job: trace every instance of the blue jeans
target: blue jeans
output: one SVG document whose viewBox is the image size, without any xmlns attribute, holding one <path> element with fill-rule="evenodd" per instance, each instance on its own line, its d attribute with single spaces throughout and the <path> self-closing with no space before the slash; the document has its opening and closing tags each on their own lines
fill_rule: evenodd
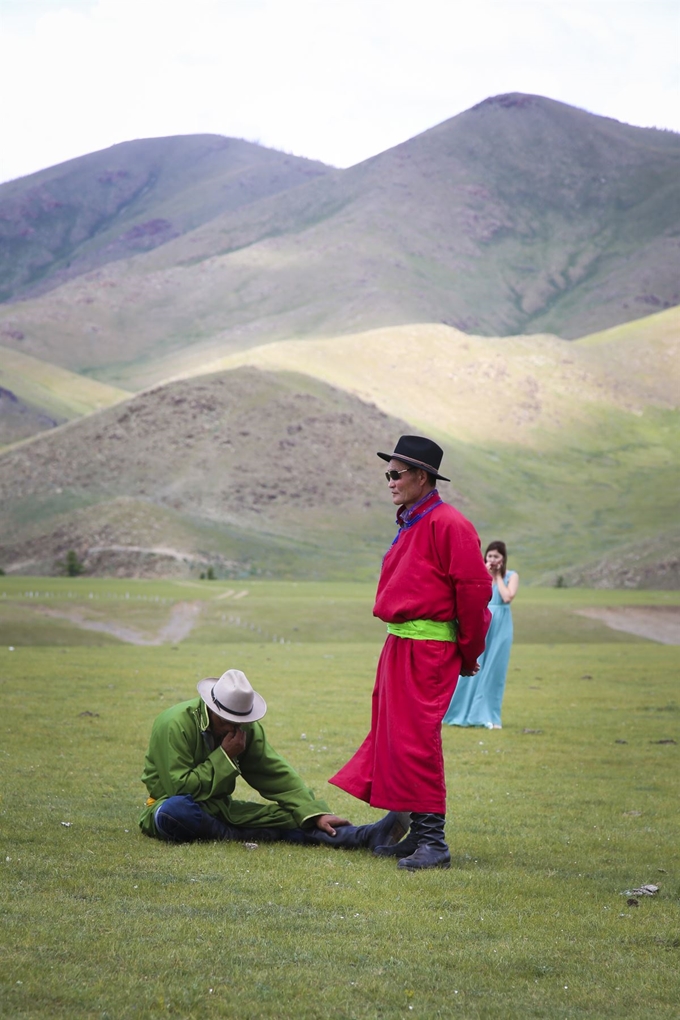
<svg viewBox="0 0 680 1020">
<path fill-rule="evenodd" d="M 199 840 L 210 840 L 273 841 L 285 838 L 285 833 L 290 830 L 271 827 L 242 827 L 230 826 L 221 819 L 211 815 L 202 809 L 190 795 L 177 795 L 169 798 L 160 805 L 154 816 L 155 827 L 159 838 L 172 843 L 184 843 Z"/>
<path fill-rule="evenodd" d="M 155 826 L 158 837 L 166 842 L 185 843 L 200 840 L 229 840 L 261 842 L 283 841 L 308 845 L 324 844 L 339 848 L 351 849 L 363 847 L 371 848 L 386 841 L 398 817 L 393 811 L 389 813 L 376 823 L 359 826 L 348 825 L 337 828 L 337 834 L 334 838 L 318 829 L 287 828 L 270 826 L 237 826 L 231 825 L 203 810 L 190 795 L 175 795 L 162 802 L 154 816 Z"/>
</svg>

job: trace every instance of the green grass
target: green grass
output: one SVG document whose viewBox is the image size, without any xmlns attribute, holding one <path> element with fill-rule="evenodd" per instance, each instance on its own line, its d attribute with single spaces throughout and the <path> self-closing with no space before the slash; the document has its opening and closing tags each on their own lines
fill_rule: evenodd
<svg viewBox="0 0 680 1020">
<path fill-rule="evenodd" d="M 90 578 L 37 578 L 0 576 L 0 645 L 26 646 L 76 644 L 92 645 L 118 643 L 117 639 L 101 632 L 86 631 L 67 619 L 45 617 L 44 610 L 78 614 L 84 620 L 133 628 L 150 638 L 167 623 L 173 605 L 179 602 L 201 602 L 201 611 L 196 624 L 184 643 L 189 645 L 260 644 L 315 644 L 333 642 L 381 642 L 385 624 L 372 617 L 374 583 L 265 581 L 245 579 L 228 581 L 155 581 Z M 577 611 L 586 607 L 651 606 L 680 605 L 680 592 L 667 591 L 551 589 L 522 587 L 520 596 L 513 605 L 516 644 L 552 644 L 568 642 L 583 644 L 639 643 L 645 639 L 610 629 L 596 620 L 577 615 Z"/>
<path fill-rule="evenodd" d="M 368 585 L 249 584 L 237 612 L 283 633 L 295 619 L 309 627 L 298 642 L 216 640 L 218 630 L 172 647 L 40 645 L 48 622 L 36 615 L 30 641 L 7 648 L 8 612 L 33 612 L 31 604 L 104 608 L 112 619 L 148 627 L 177 599 L 202 599 L 209 618 L 227 585 L 148 582 L 0 578 L 0 659 L 2 788 L 0 796 L 3 938 L 0 954 L 0 1015 L 23 1019 L 64 1018 L 344 1018 L 669 1018 L 677 1016 L 680 895 L 676 786 L 678 743 L 680 712 L 677 689 L 678 648 L 625 639 L 585 643 L 568 610 L 589 605 L 677 603 L 674 592 L 522 591 L 514 611 L 518 626 L 545 643 L 515 643 L 500 731 L 444 729 L 452 870 L 411 876 L 368 854 L 272 845 L 249 851 L 239 843 L 169 847 L 141 836 L 135 824 L 145 794 L 139 778 L 152 719 L 163 708 L 194 693 L 196 680 L 232 665 L 242 667 L 268 701 L 267 729 L 274 744 L 337 811 L 362 822 L 379 814 L 325 783 L 362 739 L 369 721 L 371 685 L 382 634 L 362 629 L 371 604 Z M 625 891 L 647 882 L 661 886 L 659 894 L 629 908 Z"/>
</svg>

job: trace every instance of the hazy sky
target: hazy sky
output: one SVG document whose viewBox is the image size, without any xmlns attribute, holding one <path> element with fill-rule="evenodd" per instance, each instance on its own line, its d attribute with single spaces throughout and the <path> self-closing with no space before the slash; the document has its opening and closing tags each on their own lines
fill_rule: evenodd
<svg viewBox="0 0 680 1020">
<path fill-rule="evenodd" d="M 208 132 L 240 137 L 340 166 L 349 166 L 406 139 L 492 95 L 512 91 L 533 92 L 636 125 L 680 129 L 680 0 L 237 0 L 0 0 L 0 180 L 6 180 L 132 138 Z"/>
</svg>

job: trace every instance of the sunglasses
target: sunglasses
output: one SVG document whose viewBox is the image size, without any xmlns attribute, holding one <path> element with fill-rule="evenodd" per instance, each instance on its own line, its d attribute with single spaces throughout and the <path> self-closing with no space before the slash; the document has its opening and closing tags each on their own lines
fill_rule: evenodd
<svg viewBox="0 0 680 1020">
<path fill-rule="evenodd" d="M 385 472 L 385 476 L 387 481 L 394 480 L 392 481 L 397 481 L 401 475 L 411 470 L 412 468 L 408 467 L 400 471 L 393 469 Z"/>
</svg>

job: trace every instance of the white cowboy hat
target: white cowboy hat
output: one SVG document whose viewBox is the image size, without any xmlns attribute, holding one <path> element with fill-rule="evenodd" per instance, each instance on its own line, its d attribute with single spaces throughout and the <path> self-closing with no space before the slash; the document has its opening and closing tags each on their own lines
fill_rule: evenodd
<svg viewBox="0 0 680 1020">
<path fill-rule="evenodd" d="M 238 723 L 252 722 L 261 718 L 266 714 L 266 703 L 262 697 L 255 692 L 243 672 L 237 669 L 229 669 L 218 678 L 206 678 L 197 683 L 197 689 L 202 699 L 211 711 L 222 718 Z"/>
</svg>

